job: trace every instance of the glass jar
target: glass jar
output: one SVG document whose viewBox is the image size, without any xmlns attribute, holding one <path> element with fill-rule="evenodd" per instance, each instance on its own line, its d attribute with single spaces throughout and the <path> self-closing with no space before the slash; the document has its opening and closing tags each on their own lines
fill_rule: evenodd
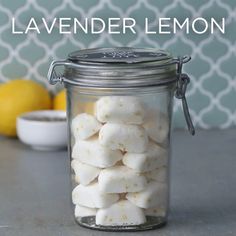
<svg viewBox="0 0 236 236">
<path fill-rule="evenodd" d="M 190 131 L 194 135 L 194 129 L 189 114 L 185 96 L 185 92 L 189 79 L 187 75 L 181 73 L 182 64 L 190 60 L 187 56 L 180 58 L 173 58 L 168 52 L 154 49 L 116 48 L 102 48 L 81 50 L 71 53 L 66 61 L 55 61 L 51 64 L 48 75 L 49 83 L 54 84 L 59 81 L 65 85 L 67 93 L 67 109 L 69 133 L 69 154 L 71 163 L 72 193 L 72 199 L 75 218 L 79 225 L 94 229 L 110 231 L 134 231 L 152 229 L 164 225 L 167 221 L 169 198 L 169 180 L 171 123 L 174 94 L 182 99 L 185 116 Z M 64 66 L 63 75 L 58 75 L 55 71 L 56 66 Z"/>
</svg>

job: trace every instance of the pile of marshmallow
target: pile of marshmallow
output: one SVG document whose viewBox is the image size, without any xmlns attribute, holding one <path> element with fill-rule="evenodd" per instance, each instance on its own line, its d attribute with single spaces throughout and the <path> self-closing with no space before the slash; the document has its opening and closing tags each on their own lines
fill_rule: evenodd
<svg viewBox="0 0 236 236">
<path fill-rule="evenodd" d="M 136 97 L 124 96 L 107 96 L 99 99 L 95 104 L 95 116 L 84 113 L 78 115 L 72 120 L 71 129 L 75 139 L 75 143 L 72 149 L 72 161 L 71 165 L 74 172 L 74 177 L 75 181 L 78 185 L 72 190 L 72 200 L 75 205 L 75 217 L 95 216 L 96 225 L 109 226 L 118 226 L 137 225 L 144 224 L 147 220 L 146 216 L 165 216 L 166 212 L 168 194 L 167 181 L 168 152 L 163 146 L 168 137 L 169 129 L 168 121 L 164 115 L 157 110 L 147 111 L 144 104 Z"/>
</svg>

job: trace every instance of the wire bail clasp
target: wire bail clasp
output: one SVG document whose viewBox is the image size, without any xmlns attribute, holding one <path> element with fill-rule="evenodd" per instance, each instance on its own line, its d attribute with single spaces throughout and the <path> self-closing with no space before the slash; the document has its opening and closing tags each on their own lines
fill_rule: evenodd
<svg viewBox="0 0 236 236">
<path fill-rule="evenodd" d="M 48 71 L 47 78 L 50 84 L 54 85 L 58 82 L 63 83 L 64 79 L 64 77 L 59 73 L 55 71 L 56 67 L 60 66 L 64 66 L 68 64 L 68 62 L 64 60 L 62 61 L 52 61 L 52 63 L 51 63 Z"/>
<path fill-rule="evenodd" d="M 184 73 L 182 73 L 182 68 L 183 64 L 191 60 L 191 57 L 187 56 L 183 57 L 179 57 L 177 61 L 177 87 L 175 95 L 175 97 L 182 100 L 182 105 L 185 118 L 190 134 L 193 135 L 195 134 L 195 129 L 190 115 L 188 106 L 187 101 L 185 95 L 187 89 L 187 85 L 190 83 L 190 79 L 188 75 Z"/>
</svg>

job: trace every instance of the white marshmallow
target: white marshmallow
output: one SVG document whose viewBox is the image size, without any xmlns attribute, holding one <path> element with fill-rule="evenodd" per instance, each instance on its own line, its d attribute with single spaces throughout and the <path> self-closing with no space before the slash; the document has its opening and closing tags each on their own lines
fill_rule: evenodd
<svg viewBox="0 0 236 236">
<path fill-rule="evenodd" d="M 72 132 L 73 134 L 76 139 L 81 139 L 83 140 L 88 138 L 92 136 L 97 133 L 100 129 L 102 125 L 98 122 L 94 116 L 84 113 L 77 115 L 72 121 L 72 126 L 71 124 Z"/>
<path fill-rule="evenodd" d="M 147 146 L 148 142 L 148 138 L 144 128 L 140 126 L 135 125 L 115 124 L 111 123 L 107 123 L 100 129 L 99 136 L 99 142 L 103 145 L 113 150 L 119 149 L 123 151 L 125 151 L 137 153 L 141 153 L 146 151 Z"/>
<path fill-rule="evenodd" d="M 94 216 L 96 215 L 97 209 L 93 208 L 83 207 L 85 206 L 76 205 L 75 207 L 74 214 L 76 218 L 79 217 Z"/>
<path fill-rule="evenodd" d="M 128 193 L 126 196 L 127 199 L 134 204 L 139 207 L 144 208 L 149 208 L 165 206 L 166 204 L 168 195 L 167 194 L 167 185 L 165 184 L 152 181 L 153 182 L 148 183 L 148 185 L 143 191 L 134 193 Z"/>
<path fill-rule="evenodd" d="M 121 151 L 117 150 L 111 150 L 99 144 L 98 140 L 94 138 L 92 138 L 88 140 L 77 140 L 73 148 L 72 153 L 72 158 L 77 159 L 86 164 L 88 164 L 96 167 L 103 168 L 109 167 L 115 165 L 115 163 L 122 159 L 123 156 Z"/>
<path fill-rule="evenodd" d="M 99 174 L 101 170 L 100 168 L 94 167 L 83 163 L 79 161 L 74 159 L 73 161 L 72 159 L 71 165 L 74 171 L 76 176 L 75 177 L 76 181 L 82 184 L 82 185 L 86 185 L 93 181 Z"/>
<path fill-rule="evenodd" d="M 108 193 L 118 193 L 131 192 L 135 192 L 140 191 L 144 189 L 147 183 L 146 178 L 137 173 L 131 169 L 128 168 L 124 166 L 116 166 L 114 167 L 108 168 L 101 171 L 99 176 L 98 179 L 99 187 L 100 191 Z"/>
<path fill-rule="evenodd" d="M 152 170 L 167 164 L 168 159 L 167 150 L 163 148 L 153 142 L 149 142 L 146 153 L 131 153 L 127 152 L 124 156 L 123 159 L 123 163 L 130 168 L 135 170 L 137 171 L 144 172 Z"/>
<path fill-rule="evenodd" d="M 150 112 L 149 110 L 147 117 L 145 118 L 145 122 L 143 125 L 148 134 L 151 139 L 160 144 L 166 143 L 167 141 L 169 130 L 169 121 L 167 116 L 163 113 L 157 110 L 151 110 Z"/>
<path fill-rule="evenodd" d="M 138 98 L 134 97 L 126 96 L 106 96 L 108 97 L 103 97 L 99 99 L 96 103 L 96 116 L 99 121 L 104 123 L 107 122 L 116 123 L 137 124 L 141 124 L 143 123 L 144 115 L 145 113 L 142 105 Z"/>
<path fill-rule="evenodd" d="M 107 225 L 114 226 L 137 225 L 138 225 L 142 224 L 146 222 L 146 219 L 143 210 L 137 207 L 128 201 L 126 200 L 121 200 L 107 208 L 101 209 L 98 210 L 96 216 L 96 225 L 100 225 L 109 226 Z"/>
<path fill-rule="evenodd" d="M 99 190 L 98 183 L 91 183 L 90 185 L 84 186 L 80 184 L 81 185 L 76 186 L 72 192 L 72 200 L 74 204 L 79 204 L 79 205 L 91 208 L 102 208 L 107 207 L 119 200 L 119 195 L 117 194 L 111 194 L 103 193 Z"/>
<path fill-rule="evenodd" d="M 161 217 L 165 217 L 167 215 L 167 211 L 166 208 L 162 207 L 155 207 L 157 208 L 153 208 L 145 209 L 144 211 L 146 216 L 152 216 Z"/>
<path fill-rule="evenodd" d="M 146 179 L 153 180 L 154 180 L 158 182 L 165 183 L 167 182 L 167 168 L 165 167 L 162 167 L 155 169 L 149 172 L 146 172 L 144 175 L 148 178 Z"/>
</svg>

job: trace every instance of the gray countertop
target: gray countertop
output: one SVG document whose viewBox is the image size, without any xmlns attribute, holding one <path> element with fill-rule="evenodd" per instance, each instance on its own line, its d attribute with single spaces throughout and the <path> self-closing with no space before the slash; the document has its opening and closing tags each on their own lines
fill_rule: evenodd
<svg viewBox="0 0 236 236">
<path fill-rule="evenodd" d="M 208 131 L 197 131 L 196 137 L 192 137 L 185 131 L 175 131 L 173 137 L 171 180 L 171 210 L 168 224 L 163 228 L 156 230 L 137 233 L 119 233 L 119 235 L 131 235 L 188 236 L 219 236 L 236 235 L 236 129 L 231 130 L 219 131 L 214 130 Z M 35 151 L 13 139 L 0 138 L 0 236 L 85 236 L 118 235 L 118 233 L 108 233 L 81 228 L 74 221 L 70 201 L 70 186 L 69 163 L 66 152 L 43 152 Z"/>
</svg>

